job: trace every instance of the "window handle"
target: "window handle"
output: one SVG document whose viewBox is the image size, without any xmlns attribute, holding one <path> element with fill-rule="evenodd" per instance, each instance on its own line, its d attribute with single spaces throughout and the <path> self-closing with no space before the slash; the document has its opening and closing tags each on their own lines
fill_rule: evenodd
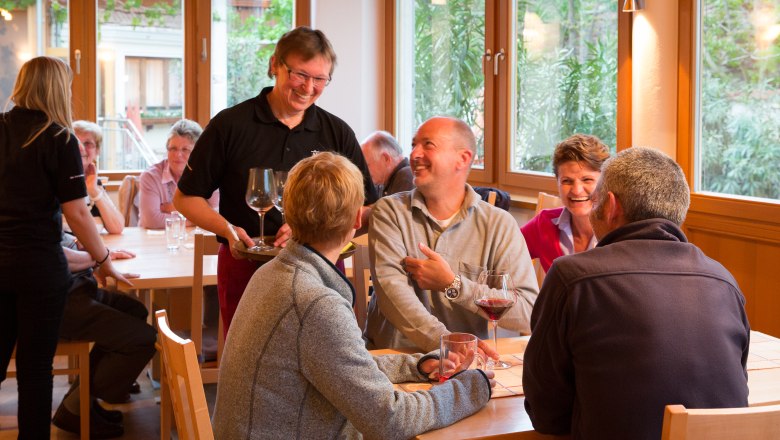
<svg viewBox="0 0 780 440">
<path fill-rule="evenodd" d="M 492 53 L 490 49 L 488 49 L 484 52 L 483 57 L 483 69 L 486 70 L 484 66 L 485 66 L 485 63 L 489 63 L 491 61 L 492 57 Z"/>
<path fill-rule="evenodd" d="M 207 39 L 204 37 L 202 40 L 201 60 L 202 61 L 207 61 L 208 56 L 207 43 Z"/>
<path fill-rule="evenodd" d="M 75 67 L 76 74 L 80 74 L 81 50 L 77 49 L 74 51 Z"/>
<path fill-rule="evenodd" d="M 502 48 L 495 54 L 494 63 L 494 76 L 498 76 L 498 67 L 499 61 L 503 60 L 505 57 L 503 48 Z"/>
</svg>

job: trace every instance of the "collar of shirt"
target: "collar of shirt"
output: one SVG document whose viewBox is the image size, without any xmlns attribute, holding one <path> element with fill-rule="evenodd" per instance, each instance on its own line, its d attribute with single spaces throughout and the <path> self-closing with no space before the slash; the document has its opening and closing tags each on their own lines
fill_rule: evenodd
<svg viewBox="0 0 780 440">
<path fill-rule="evenodd" d="M 167 159 L 163 159 L 163 166 L 161 180 L 161 184 L 165 185 L 171 182 L 175 184 L 177 183 L 172 174 L 170 170 L 169 165 Z"/>
<path fill-rule="evenodd" d="M 265 87 L 255 99 L 255 115 L 258 120 L 263 123 L 268 124 L 278 123 L 283 125 L 274 115 L 269 102 L 267 96 L 273 89 L 273 87 Z M 319 120 L 316 115 L 316 104 L 312 104 L 305 111 L 302 123 L 293 129 L 300 127 L 308 131 L 319 131 L 321 127 Z"/>
<path fill-rule="evenodd" d="M 574 248 L 573 235 L 571 227 L 571 214 L 565 207 L 558 218 L 551 220 L 557 226 L 560 232 L 559 235 L 559 239 L 560 247 L 564 255 L 570 255 L 575 253 Z M 594 248 L 597 244 L 597 240 L 594 233 L 587 247 L 587 250 Z"/>
<path fill-rule="evenodd" d="M 482 199 L 473 189 L 469 184 L 465 185 L 466 194 L 462 205 L 460 209 L 454 216 L 447 220 L 451 222 L 446 226 L 442 225 L 444 221 L 437 220 L 429 211 L 425 202 L 425 199 L 421 192 L 416 188 L 412 189 L 411 194 L 411 208 L 420 210 L 430 221 L 440 226 L 442 230 L 459 222 L 467 216 L 465 213 L 458 217 L 458 214 L 469 210 L 478 204 Z"/>
</svg>

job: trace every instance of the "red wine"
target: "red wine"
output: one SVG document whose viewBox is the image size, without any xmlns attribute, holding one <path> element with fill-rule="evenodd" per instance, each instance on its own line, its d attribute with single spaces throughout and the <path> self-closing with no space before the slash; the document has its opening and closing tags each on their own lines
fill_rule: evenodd
<svg viewBox="0 0 780 440">
<path fill-rule="evenodd" d="M 491 320 L 497 321 L 514 305 L 514 301 L 508 299 L 494 298 L 483 298 L 475 300 L 475 304 L 486 313 Z"/>
</svg>

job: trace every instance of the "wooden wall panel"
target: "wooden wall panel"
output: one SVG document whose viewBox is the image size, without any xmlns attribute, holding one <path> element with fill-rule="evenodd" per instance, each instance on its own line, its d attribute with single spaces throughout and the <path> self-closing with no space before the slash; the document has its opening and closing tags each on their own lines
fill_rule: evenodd
<svg viewBox="0 0 780 440">
<path fill-rule="evenodd" d="M 749 221 L 693 212 L 689 214 L 684 229 L 690 241 L 702 249 L 705 254 L 724 265 L 736 279 L 746 299 L 746 310 L 752 329 L 780 337 L 780 268 L 776 267 L 780 259 L 780 241 L 773 239 L 773 234 L 756 234 L 755 224 Z"/>
</svg>

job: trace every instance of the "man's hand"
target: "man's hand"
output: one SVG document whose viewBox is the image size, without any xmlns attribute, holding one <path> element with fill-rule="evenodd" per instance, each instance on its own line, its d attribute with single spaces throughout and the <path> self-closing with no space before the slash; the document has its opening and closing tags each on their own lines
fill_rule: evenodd
<svg viewBox="0 0 780 440">
<path fill-rule="evenodd" d="M 275 240 L 273 244 L 276 247 L 286 247 L 287 242 L 291 237 L 291 228 L 286 223 L 280 227 L 276 235 Z"/>
<path fill-rule="evenodd" d="M 451 269 L 448 263 L 438 254 L 421 242 L 418 249 L 428 258 L 419 259 L 411 257 L 404 258 L 403 263 L 407 273 L 417 284 L 421 289 L 438 290 L 443 290 L 455 279 L 455 274 Z"/>
<path fill-rule="evenodd" d="M 243 242 L 248 249 L 255 245 L 255 244 L 243 228 L 233 225 L 227 224 L 227 231 L 223 235 L 228 241 L 229 247 L 232 257 L 239 260 L 246 259 L 246 257 L 237 250 L 235 246 L 238 241 Z M 235 235 L 232 233 L 235 232 Z"/>
<path fill-rule="evenodd" d="M 488 340 L 478 339 L 478 348 L 481 355 L 491 358 L 495 360 L 499 360 L 499 353 L 494 349 L 493 345 Z"/>
</svg>

